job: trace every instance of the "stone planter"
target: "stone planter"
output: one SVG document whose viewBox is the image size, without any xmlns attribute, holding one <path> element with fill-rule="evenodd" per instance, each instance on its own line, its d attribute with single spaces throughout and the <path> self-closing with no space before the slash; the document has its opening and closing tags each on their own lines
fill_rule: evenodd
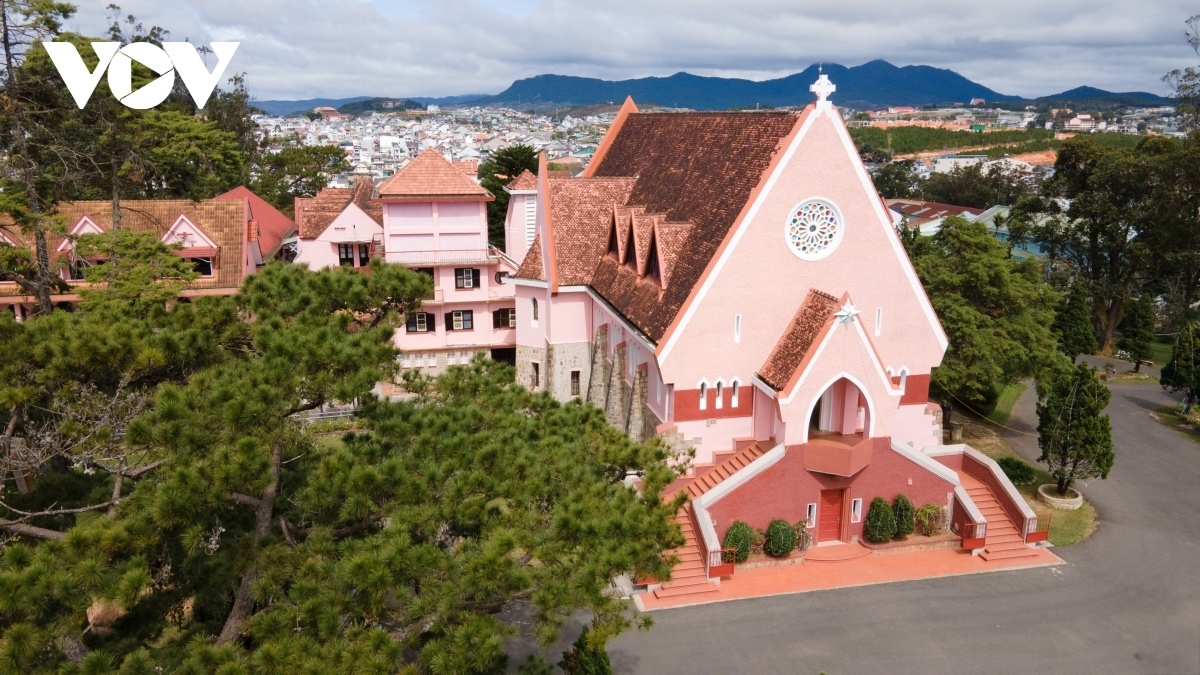
<svg viewBox="0 0 1200 675">
<path fill-rule="evenodd" d="M 1082 507 L 1083 499 L 1082 494 L 1073 488 L 1068 488 L 1067 496 L 1063 497 L 1057 496 L 1057 486 L 1054 484 L 1045 484 L 1038 487 L 1038 495 L 1047 505 L 1063 510 L 1076 510 Z"/>
</svg>

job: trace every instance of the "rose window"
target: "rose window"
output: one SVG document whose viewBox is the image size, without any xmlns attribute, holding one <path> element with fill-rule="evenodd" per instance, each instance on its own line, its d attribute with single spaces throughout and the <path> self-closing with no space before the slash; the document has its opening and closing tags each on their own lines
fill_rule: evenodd
<svg viewBox="0 0 1200 675">
<path fill-rule="evenodd" d="M 840 216 L 833 205 L 822 200 L 810 200 L 802 203 L 793 210 L 786 223 L 785 232 L 786 241 L 794 254 L 803 260 L 818 260 L 832 253 L 841 239 L 844 229 Z"/>
</svg>

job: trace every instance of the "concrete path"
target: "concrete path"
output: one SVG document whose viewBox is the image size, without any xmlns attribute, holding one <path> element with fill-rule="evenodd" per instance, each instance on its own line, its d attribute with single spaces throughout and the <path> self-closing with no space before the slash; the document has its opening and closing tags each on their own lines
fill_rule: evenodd
<svg viewBox="0 0 1200 675">
<path fill-rule="evenodd" d="M 1149 418 L 1149 411 L 1171 400 L 1155 385 L 1115 385 L 1110 410 L 1118 459 L 1109 480 L 1079 486 L 1096 507 L 1102 524 L 1092 538 L 1076 546 L 1053 550 L 1069 564 L 1054 567 L 925 580 L 773 597 L 654 612 L 655 626 L 650 632 L 630 632 L 609 645 L 614 671 L 621 673 L 920 673 L 1200 673 L 1200 446 Z M 1035 435 L 1034 395 L 1029 391 L 1017 404 L 1009 426 Z M 1038 456 L 1036 437 L 1006 432 L 1006 439 L 1028 460 Z"/>
</svg>

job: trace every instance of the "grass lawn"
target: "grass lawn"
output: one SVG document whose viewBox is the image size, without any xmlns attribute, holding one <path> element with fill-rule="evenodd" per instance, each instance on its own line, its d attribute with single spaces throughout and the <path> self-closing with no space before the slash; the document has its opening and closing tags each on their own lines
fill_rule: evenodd
<svg viewBox="0 0 1200 675">
<path fill-rule="evenodd" d="M 1154 419 L 1180 433 L 1193 441 L 1200 443 L 1200 406 L 1194 405 L 1187 419 L 1182 415 L 1178 406 L 1174 405 L 1168 405 L 1156 409 L 1152 415 Z"/>
<path fill-rule="evenodd" d="M 1096 530 L 1097 524 L 1095 509 L 1086 500 L 1080 509 L 1072 511 L 1056 509 L 1042 502 L 1036 493 L 1039 485 L 1055 482 L 1046 470 L 1034 463 L 1035 478 L 1031 483 L 1015 486 L 1038 516 L 1051 515 L 1049 541 L 1056 546 L 1067 546 L 1078 543 L 1089 537 Z M 997 433 L 984 435 L 964 435 L 964 442 L 995 460 L 1005 456 L 1019 457 Z"/>
<path fill-rule="evenodd" d="M 1170 359 L 1173 345 L 1153 341 L 1150 347 L 1152 354 L 1151 360 L 1153 361 L 1155 367 L 1162 368 Z"/>
<path fill-rule="evenodd" d="M 1007 422 L 1017 401 L 1026 390 L 1027 386 L 1023 383 L 1015 383 L 1005 388 L 1001 393 L 992 412 L 985 417 L 997 425 L 1005 425 Z"/>
</svg>

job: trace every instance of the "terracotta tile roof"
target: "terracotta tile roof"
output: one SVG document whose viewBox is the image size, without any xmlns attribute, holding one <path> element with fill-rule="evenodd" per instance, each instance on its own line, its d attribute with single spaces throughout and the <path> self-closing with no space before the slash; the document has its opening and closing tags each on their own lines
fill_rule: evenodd
<svg viewBox="0 0 1200 675">
<path fill-rule="evenodd" d="M 664 287 L 668 287 L 671 283 L 675 264 L 683 250 L 685 242 L 692 227 L 690 223 L 665 223 L 659 223 L 656 235 L 656 239 L 660 257 L 662 262 L 662 282 Z"/>
<path fill-rule="evenodd" d="M 480 161 L 477 159 L 470 159 L 466 160 L 456 160 L 451 164 L 462 173 L 470 178 L 477 178 Z"/>
<path fill-rule="evenodd" d="M 886 199 L 885 206 L 908 217 L 908 227 L 917 227 L 926 222 L 933 220 L 957 215 L 961 216 L 974 217 L 983 213 L 985 209 L 958 206 L 921 200 L 907 199 Z"/>
<path fill-rule="evenodd" d="M 453 165 L 434 149 L 427 149 L 403 168 L 380 184 L 378 192 L 381 198 L 395 197 L 400 198 L 429 197 L 472 197 L 490 200 L 495 199 L 489 192 Z"/>
<path fill-rule="evenodd" d="M 329 225 L 345 208 L 354 196 L 355 188 L 335 188 L 325 187 L 313 197 L 297 197 L 295 201 L 295 214 L 298 236 L 302 239 L 313 239 L 320 235 Z"/>
<path fill-rule="evenodd" d="M 551 196 L 551 215 L 558 262 L 559 285 L 585 285 L 590 283 L 597 261 L 607 251 L 608 235 L 612 226 L 613 205 L 626 201 L 637 179 L 629 178 L 561 179 L 552 177 L 547 181 Z M 542 264 L 538 239 L 536 236 L 532 247 L 516 276 L 520 278 L 542 279 Z M 534 249 L 538 250 L 536 261 L 532 259 Z"/>
<path fill-rule="evenodd" d="M 244 199 L 225 198 L 193 202 L 189 200 L 122 200 L 122 227 L 134 231 L 154 231 L 160 236 L 165 235 L 181 214 L 185 215 L 218 245 L 213 261 L 214 277 L 198 279 L 190 285 L 189 289 L 221 289 L 232 293 L 241 285 L 245 266 L 243 242 L 245 238 L 248 208 Z M 94 201 L 64 202 L 57 204 L 57 213 L 64 218 L 68 229 L 74 227 L 83 216 L 87 216 L 106 233 L 112 229 L 112 205 L 110 201 Z M 58 248 L 63 238 L 49 233 L 46 243 L 52 253 Z M 24 295 L 14 284 L 0 287 L 0 295 Z M 7 215 L 0 215 L 0 226 L 8 230 L 12 221 Z"/>
<path fill-rule="evenodd" d="M 664 274 L 670 278 L 664 293 L 636 284 L 636 275 L 629 279 L 604 258 L 609 228 L 596 235 L 599 244 L 576 249 L 599 252 L 591 286 L 638 328 L 657 341 L 664 334 L 770 164 L 780 142 L 793 130 L 798 118 L 790 113 L 629 113 L 595 167 L 588 169 L 595 177 L 637 177 L 628 199 L 615 204 L 643 206 L 646 213 L 663 215 L 665 221 L 691 224 L 669 244 L 676 253 Z M 565 250 L 559 250 L 559 266 L 569 265 Z"/>
<path fill-rule="evenodd" d="M 533 173 L 526 169 L 506 186 L 510 191 L 523 190 L 537 190 L 537 178 Z"/>
<path fill-rule="evenodd" d="M 544 281 L 543 266 L 541 251 L 540 233 L 536 234 L 526 255 L 514 276 L 519 278 Z"/>
<path fill-rule="evenodd" d="M 773 350 L 758 372 L 759 377 L 777 391 L 783 390 L 804 359 L 818 334 L 837 310 L 839 301 L 833 296 L 815 289 L 811 289 L 798 311 L 776 344 Z"/>
<path fill-rule="evenodd" d="M 258 222 L 258 239 L 261 252 L 265 258 L 270 258 L 278 248 L 282 241 L 295 226 L 295 222 L 243 185 L 214 198 L 216 199 L 242 199 L 246 201 L 250 210 L 250 219 Z"/>
</svg>

